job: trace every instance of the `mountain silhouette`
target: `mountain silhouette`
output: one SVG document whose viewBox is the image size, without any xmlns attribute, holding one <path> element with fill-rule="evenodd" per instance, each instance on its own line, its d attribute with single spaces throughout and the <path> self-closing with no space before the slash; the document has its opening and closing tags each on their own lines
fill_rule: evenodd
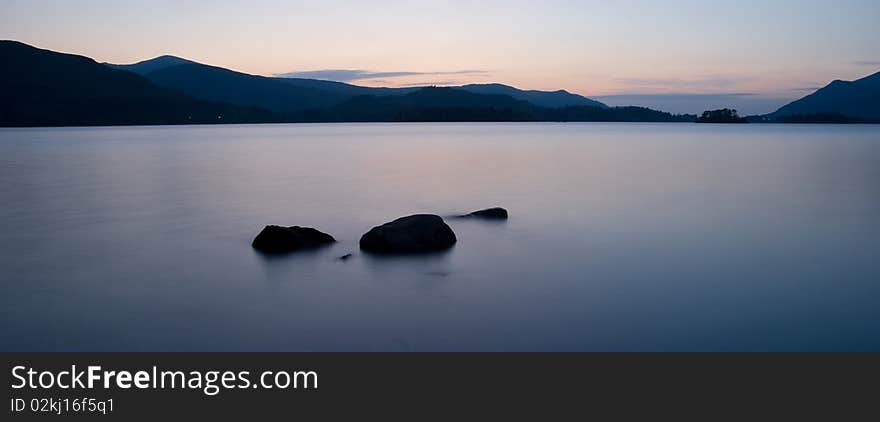
<svg viewBox="0 0 880 422">
<path fill-rule="evenodd" d="M 323 80 L 300 78 L 276 77 L 275 79 L 297 87 L 314 89 L 327 92 L 346 99 L 346 100 L 356 96 L 367 95 L 382 96 L 403 95 L 415 92 L 424 87 L 408 87 L 400 88 L 378 87 L 369 87 L 359 86 L 341 82 Z"/>
<path fill-rule="evenodd" d="M 427 87 L 417 89 L 407 94 L 378 96 L 374 95 L 363 95 L 352 98 L 327 110 L 310 115 L 305 115 L 304 119 L 314 118 L 318 120 L 333 121 L 467 121 L 530 120 L 531 112 L 534 106 L 525 101 L 517 100 L 505 95 L 483 95 L 452 88 Z"/>
<path fill-rule="evenodd" d="M 126 70 L 143 76 L 149 73 L 170 67 L 183 64 L 195 63 L 195 62 L 175 56 L 168 55 L 164 55 L 152 59 L 132 64 L 118 64 L 104 63 L 104 64 L 120 70 Z"/>
<path fill-rule="evenodd" d="M 1 41 L 0 58 L 4 63 L 0 73 L 0 126 L 109 125 L 219 123 L 415 121 L 693 121 L 696 116 L 676 115 L 638 107 L 610 107 L 567 92 L 523 91 L 500 84 L 455 87 L 371 88 L 336 82 L 290 78 L 278 78 L 250 75 L 171 56 L 167 56 L 129 65 L 100 64 L 86 57 L 43 50 L 13 41 Z"/>
<path fill-rule="evenodd" d="M 309 111 L 292 117 L 297 121 L 321 122 L 416 121 L 613 121 L 693 122 L 696 116 L 689 115 L 675 115 L 639 107 L 618 107 L 576 106 L 552 108 L 538 106 L 526 101 L 499 94 L 478 94 L 456 87 L 428 87 L 418 89 L 407 94 L 379 96 L 371 95 L 358 96 L 328 109 Z"/>
<path fill-rule="evenodd" d="M 2 40 L 0 44 L 0 59 L 4 64 L 0 69 L 0 126 L 106 125 L 129 124 L 165 124 L 276 121 L 278 117 L 265 110 L 204 101 L 162 88 L 134 73 L 109 67 L 86 57 L 43 50 L 16 41 Z"/>
<path fill-rule="evenodd" d="M 697 116 L 672 114 L 641 107 L 612 107 L 567 91 L 531 91 L 500 84 L 474 84 L 457 87 L 420 87 L 388 88 L 366 87 L 331 81 L 251 75 L 168 55 L 129 65 L 102 64 L 86 57 L 40 49 L 13 40 L 1 40 L 0 57 L 5 65 L 0 70 L 0 126 L 115 125 L 151 124 L 388 121 L 549 121 L 672 122 L 696 121 Z M 749 116 L 749 122 L 880 122 L 880 76 L 879 72 L 855 81 L 837 81 L 766 116 Z"/>
<path fill-rule="evenodd" d="M 495 83 L 491 84 L 473 84 L 447 87 L 478 94 L 492 94 L 509 96 L 515 99 L 526 101 L 537 106 L 552 108 L 575 106 L 591 106 L 607 108 L 605 104 L 579 95 L 570 93 L 564 90 L 552 91 L 523 90 L 503 84 Z M 302 87 L 308 87 L 330 91 L 343 95 L 355 96 L 362 95 L 388 96 L 409 94 L 426 87 L 407 87 L 403 88 L 369 87 L 358 86 L 346 83 L 321 80 L 298 78 L 277 78 Z"/>
<path fill-rule="evenodd" d="M 580 95 L 570 93 L 564 90 L 552 91 L 522 90 L 506 85 L 494 83 L 495 84 L 473 84 L 461 86 L 460 89 L 479 94 L 496 94 L 507 95 L 515 99 L 522 100 L 541 107 L 554 108 L 576 106 L 590 106 L 603 108 L 607 108 L 608 106 L 600 102 L 586 98 Z"/>
<path fill-rule="evenodd" d="M 812 120 L 826 120 L 835 118 L 844 120 L 880 122 L 880 72 L 855 81 L 847 81 L 835 80 L 828 85 L 805 97 L 784 106 L 767 117 L 773 119 L 794 121 L 800 119 L 807 121 Z"/>
<path fill-rule="evenodd" d="M 362 95 L 385 96 L 406 95 L 426 87 L 391 88 L 358 86 L 346 83 L 302 78 L 268 77 L 247 74 L 219 67 L 212 66 L 173 56 L 163 56 L 130 65 L 108 65 L 115 68 L 126 70 L 140 74 L 158 85 L 206 100 L 221 101 L 244 106 L 258 106 L 277 112 L 292 112 L 329 107 Z M 592 106 L 606 108 L 605 104 L 563 90 L 549 91 L 522 90 L 502 84 L 472 84 L 454 88 L 477 94 L 499 94 L 526 101 L 536 106 L 553 108 L 573 106 Z"/>
<path fill-rule="evenodd" d="M 351 96 L 313 87 L 299 86 L 274 78 L 252 75 L 213 66 L 191 62 L 166 67 L 144 74 L 144 77 L 157 85 L 205 100 L 225 102 L 242 106 L 259 107 L 281 113 L 286 113 L 332 106 L 349 98 Z"/>
</svg>

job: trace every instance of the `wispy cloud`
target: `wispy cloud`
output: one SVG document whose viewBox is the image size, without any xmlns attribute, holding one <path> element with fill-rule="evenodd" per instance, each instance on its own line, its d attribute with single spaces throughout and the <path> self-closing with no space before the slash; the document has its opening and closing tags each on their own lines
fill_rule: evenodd
<svg viewBox="0 0 880 422">
<path fill-rule="evenodd" d="M 801 92 L 810 92 L 818 90 L 822 88 L 821 86 L 811 86 L 807 87 L 801 87 L 793 88 L 789 89 L 792 91 Z"/>
<path fill-rule="evenodd" d="M 448 81 L 435 81 L 425 82 L 409 83 L 399 84 L 396 86 L 403 87 L 413 87 L 436 86 L 447 86 L 456 85 L 460 83 L 457 81 L 446 80 Z"/>
<path fill-rule="evenodd" d="M 708 75 L 688 79 L 674 78 L 615 78 L 617 82 L 630 87 L 636 90 L 643 89 L 678 89 L 711 88 L 720 89 L 733 87 L 749 80 L 749 78 L 741 77 L 726 77 L 722 76 Z"/>
<path fill-rule="evenodd" d="M 488 72 L 484 70 L 462 70 L 446 71 L 424 72 L 402 71 L 375 71 L 352 69 L 325 69 L 321 70 L 299 71 L 274 75 L 278 77 L 301 78 L 318 79 L 345 82 L 361 80 L 370 80 L 414 76 L 469 75 L 486 75 Z"/>
<path fill-rule="evenodd" d="M 880 66 L 880 61 L 855 61 L 854 64 L 860 66 L 871 66 L 876 67 Z"/>
<path fill-rule="evenodd" d="M 698 93 L 694 94 L 684 93 L 672 93 L 668 94 L 615 94 L 596 97 L 599 98 L 632 99 L 644 99 L 663 98 L 669 100 L 701 100 L 710 99 L 714 100 L 735 99 L 739 99 L 757 96 L 760 94 L 750 93 Z"/>
</svg>

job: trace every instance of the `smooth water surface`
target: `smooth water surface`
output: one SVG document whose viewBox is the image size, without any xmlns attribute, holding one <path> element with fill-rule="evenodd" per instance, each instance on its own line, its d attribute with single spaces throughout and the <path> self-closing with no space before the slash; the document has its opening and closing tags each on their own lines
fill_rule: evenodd
<svg viewBox="0 0 880 422">
<path fill-rule="evenodd" d="M 358 350 L 880 350 L 880 127 L 853 125 L 535 124 L 364 124 L 18 129 L 0 129 L 0 350 Z M 460 241 L 449 253 L 399 258 L 374 257 L 360 253 L 356 242 L 369 228 L 406 214 L 429 212 L 446 216 L 492 206 L 506 206 L 512 218 L 504 223 L 448 219 Z M 340 242 L 321 251 L 266 259 L 250 248 L 251 239 L 267 224 L 314 226 L 335 236 Z M 355 254 L 348 262 L 335 260 L 346 252 Z"/>
</svg>

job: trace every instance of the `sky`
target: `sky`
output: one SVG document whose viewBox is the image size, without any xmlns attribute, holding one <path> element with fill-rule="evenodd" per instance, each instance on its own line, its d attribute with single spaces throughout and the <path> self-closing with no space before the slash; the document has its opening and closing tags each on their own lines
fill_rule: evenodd
<svg viewBox="0 0 880 422">
<path fill-rule="evenodd" d="M 499 82 L 525 89 L 566 90 L 617 105 L 647 105 L 673 112 L 698 112 L 709 107 L 734 106 L 745 114 L 764 113 L 837 79 L 852 80 L 880 71 L 880 0 L 743 0 L 722 2 L 681 0 L 605 1 L 548 0 L 540 1 L 416 1 L 150 0 L 0 0 L 0 36 L 53 50 L 85 55 L 102 62 L 129 63 L 167 54 L 258 75 L 294 75 L 344 81 L 367 86 L 409 86 Z"/>
</svg>

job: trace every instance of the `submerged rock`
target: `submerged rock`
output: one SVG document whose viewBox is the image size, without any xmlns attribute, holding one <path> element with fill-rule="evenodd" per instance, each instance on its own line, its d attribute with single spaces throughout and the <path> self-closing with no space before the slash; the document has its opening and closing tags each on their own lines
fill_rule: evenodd
<svg viewBox="0 0 880 422">
<path fill-rule="evenodd" d="M 329 244 L 334 243 L 335 239 L 330 235 L 313 228 L 296 226 L 290 227 L 284 227 L 273 225 L 268 225 L 256 237 L 252 243 L 252 247 L 264 253 L 285 253 L 317 248 Z"/>
<path fill-rule="evenodd" d="M 448 249 L 456 243 L 457 239 L 451 228 L 438 215 L 420 214 L 400 218 L 388 223 L 373 228 L 360 238 L 360 248 L 366 251 L 383 254 L 405 254 L 438 251 Z"/>
<path fill-rule="evenodd" d="M 487 219 L 504 220 L 508 219 L 508 213 L 506 209 L 498 207 L 493 207 L 495 208 L 490 208 L 472 212 L 468 214 L 463 215 L 460 217 L 467 218 L 471 217 Z"/>
</svg>

